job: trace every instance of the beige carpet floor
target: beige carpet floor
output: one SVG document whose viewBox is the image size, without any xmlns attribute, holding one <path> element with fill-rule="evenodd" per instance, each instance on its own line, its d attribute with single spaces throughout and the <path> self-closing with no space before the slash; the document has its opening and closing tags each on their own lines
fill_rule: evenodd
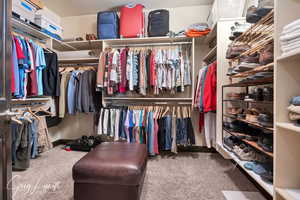
<svg viewBox="0 0 300 200">
<path fill-rule="evenodd" d="M 222 158 L 219 154 L 213 153 L 181 153 L 176 156 L 161 156 L 149 160 L 148 167 L 141 200 L 226 200 L 222 191 L 247 191 L 252 192 L 257 190 L 253 184 L 229 161 Z M 31 161 L 31 167 L 26 172 L 13 172 L 13 200 L 72 200 L 73 192 L 72 167 L 85 153 L 79 152 L 67 152 L 61 149 L 61 147 L 57 147 L 45 153 L 37 159 Z"/>
</svg>

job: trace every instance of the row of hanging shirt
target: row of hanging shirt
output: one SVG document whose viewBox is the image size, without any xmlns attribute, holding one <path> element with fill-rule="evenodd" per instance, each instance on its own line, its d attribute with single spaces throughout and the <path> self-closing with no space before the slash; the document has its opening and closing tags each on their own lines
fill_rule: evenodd
<svg viewBox="0 0 300 200">
<path fill-rule="evenodd" d="M 189 47 L 180 45 L 182 46 L 147 48 L 133 48 L 111 49 L 107 49 L 101 53 L 98 67 L 97 84 L 99 88 L 104 88 L 107 94 L 111 95 L 119 93 L 125 93 L 128 91 L 135 92 L 144 96 L 150 93 L 157 95 L 165 91 L 169 91 L 173 94 L 177 92 L 184 92 L 186 86 L 192 85 L 191 73 L 190 52 Z"/>
<path fill-rule="evenodd" d="M 16 98 L 25 98 L 28 96 L 59 96 L 59 84 L 58 64 L 57 57 L 56 53 L 52 52 L 44 52 L 44 49 L 38 44 L 32 40 L 21 36 L 13 34 L 12 37 L 12 52 L 11 81 L 12 95 Z"/>
<path fill-rule="evenodd" d="M 216 143 L 216 120 L 217 98 L 217 63 L 216 61 L 207 66 L 203 66 L 198 73 L 198 77 L 197 86 L 195 90 L 195 95 L 193 103 L 193 108 L 197 109 L 200 113 L 199 114 L 199 132 L 204 132 L 206 144 L 207 148 L 215 147 Z"/>
<path fill-rule="evenodd" d="M 98 135 L 106 136 L 111 138 L 115 141 L 124 140 L 130 143 L 136 143 L 147 144 L 149 155 L 158 155 L 160 151 L 169 150 L 174 153 L 177 153 L 177 145 L 183 146 L 194 145 L 195 143 L 195 137 L 191 117 L 191 112 L 190 107 L 172 107 L 174 108 L 158 106 L 135 106 L 131 107 L 113 108 L 105 108 L 101 109 L 100 114 L 98 128 Z"/>
<path fill-rule="evenodd" d="M 96 92 L 96 71 L 95 67 L 87 66 L 83 66 L 79 68 L 75 66 L 68 66 L 70 67 L 61 68 L 60 73 L 61 80 L 60 83 L 60 92 L 61 94 L 59 98 L 59 118 L 64 118 L 66 112 L 71 115 L 75 115 L 77 113 L 87 113 L 92 112 L 99 111 L 101 104 L 101 93 Z"/>
</svg>

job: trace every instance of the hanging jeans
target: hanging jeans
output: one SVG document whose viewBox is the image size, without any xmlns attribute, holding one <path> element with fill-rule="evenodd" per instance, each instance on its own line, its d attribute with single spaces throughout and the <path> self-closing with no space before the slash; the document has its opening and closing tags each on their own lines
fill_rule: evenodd
<svg viewBox="0 0 300 200">
<path fill-rule="evenodd" d="M 38 120 L 34 119 L 32 119 L 32 123 L 29 125 L 31 125 L 32 139 L 31 143 L 32 145 L 31 158 L 36 158 L 36 157 L 38 154 Z"/>
<path fill-rule="evenodd" d="M 164 150 L 171 150 L 172 144 L 172 118 L 171 116 L 167 116 L 163 118 L 164 120 L 163 134 L 165 143 L 164 146 Z"/>
<path fill-rule="evenodd" d="M 155 156 L 153 155 L 155 155 L 154 150 L 154 123 L 153 112 L 149 112 L 147 117 L 148 119 L 147 135 L 148 137 L 148 151 L 149 155 Z"/>
</svg>

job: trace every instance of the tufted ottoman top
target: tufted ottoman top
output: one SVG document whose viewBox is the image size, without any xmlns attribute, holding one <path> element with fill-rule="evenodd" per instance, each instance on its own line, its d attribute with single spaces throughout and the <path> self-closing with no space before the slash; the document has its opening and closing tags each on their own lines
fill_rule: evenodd
<svg viewBox="0 0 300 200">
<path fill-rule="evenodd" d="M 146 145 L 142 144 L 114 143 L 102 143 L 93 150 L 86 155 L 74 165 L 73 170 L 73 178 L 75 182 L 80 183 L 112 184 L 123 185 L 139 185 L 142 180 L 144 174 L 146 169 L 147 159 L 147 150 Z"/>
</svg>

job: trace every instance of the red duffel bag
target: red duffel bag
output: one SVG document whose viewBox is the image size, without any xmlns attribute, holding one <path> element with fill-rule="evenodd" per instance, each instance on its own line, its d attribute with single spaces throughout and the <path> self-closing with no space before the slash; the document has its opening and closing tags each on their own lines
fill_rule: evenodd
<svg viewBox="0 0 300 200">
<path fill-rule="evenodd" d="M 143 37 L 144 35 L 144 15 L 143 10 L 144 6 L 141 4 L 135 4 L 133 5 L 129 5 L 123 6 L 120 10 L 120 37 L 123 38 L 130 38 Z"/>
</svg>

